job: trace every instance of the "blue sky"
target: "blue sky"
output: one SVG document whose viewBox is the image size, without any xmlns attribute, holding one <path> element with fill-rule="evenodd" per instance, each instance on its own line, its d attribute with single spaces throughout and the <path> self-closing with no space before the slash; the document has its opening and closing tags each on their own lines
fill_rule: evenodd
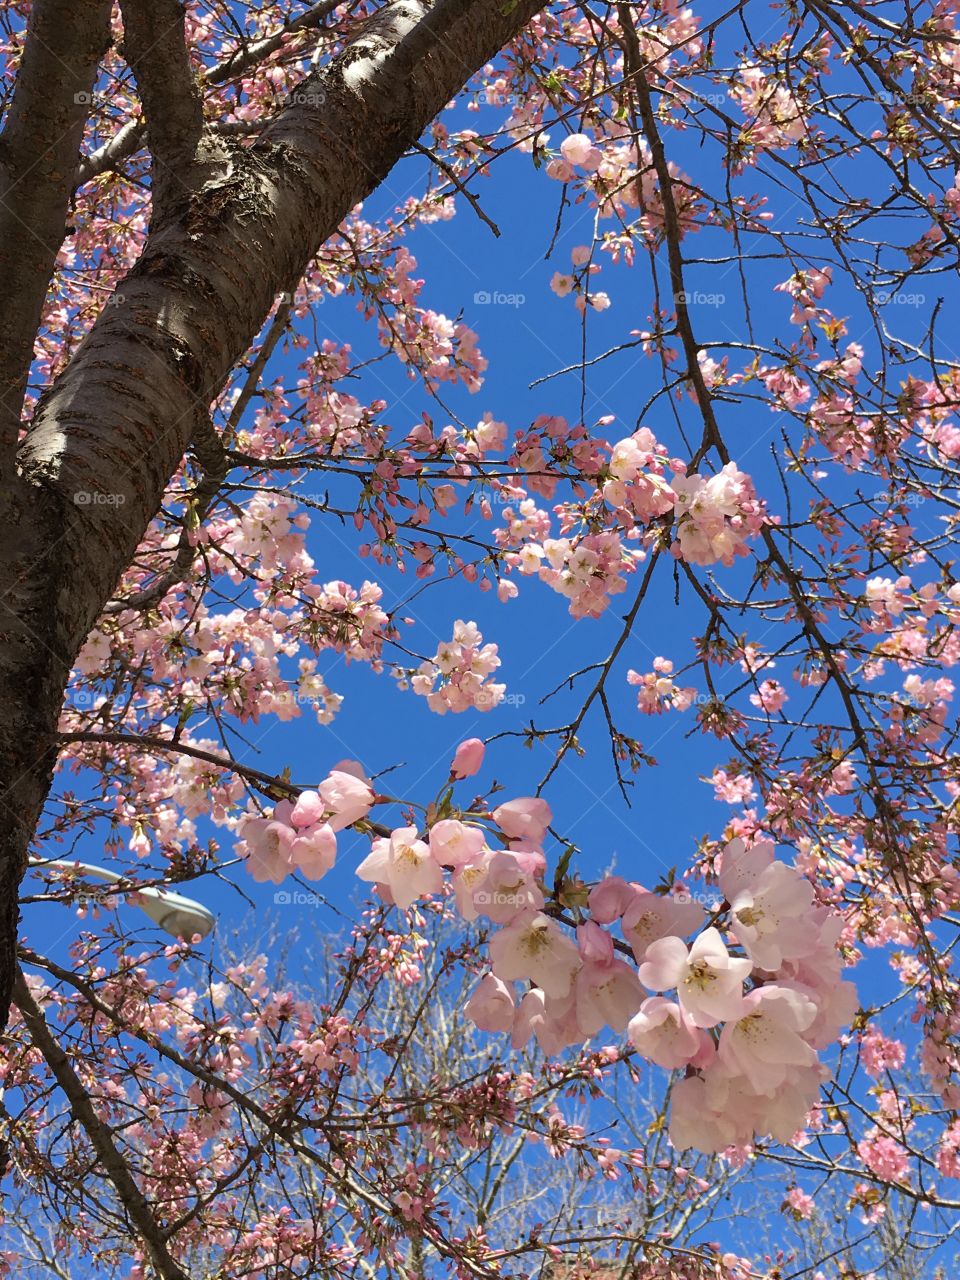
<svg viewBox="0 0 960 1280">
<path fill-rule="evenodd" d="M 530 579 L 520 579 L 520 598 L 506 605 L 460 580 L 432 579 L 424 592 L 415 579 L 379 568 L 356 553 L 362 536 L 315 513 L 307 544 L 325 579 L 378 579 L 385 589 L 384 606 L 416 619 L 403 638 L 424 654 L 449 637 L 454 618 L 475 619 L 488 641 L 498 642 L 510 700 L 492 713 L 435 716 L 415 694 L 400 692 L 392 680 L 326 654 L 317 669 L 346 702 L 331 727 L 319 727 L 309 713 L 289 724 L 270 719 L 244 727 L 243 762 L 271 772 L 289 766 L 297 781 L 317 782 L 344 756 L 360 759 L 371 775 L 394 769 L 384 789 L 424 803 L 442 786 L 453 751 L 461 739 L 516 731 L 532 719 L 541 728 L 569 721 L 592 677 L 541 707 L 539 700 L 574 670 L 607 656 L 640 576 L 634 574 L 603 620 L 573 620 L 562 598 Z M 568 209 L 552 257 L 545 259 L 562 190 L 520 154 L 498 160 L 491 179 L 477 179 L 473 189 L 503 233 L 498 240 L 463 202 L 455 220 L 417 228 L 407 241 L 427 282 L 420 300 L 451 317 L 463 312 L 491 366 L 477 395 L 444 386 L 442 396 L 470 426 L 487 410 L 514 431 L 543 413 L 581 419 L 581 384 L 571 373 L 531 390 L 531 382 L 580 360 L 583 334 L 571 299 L 558 300 L 548 286 L 554 270 L 568 270 L 571 247 L 592 241 L 593 211 L 585 202 Z M 579 846 L 578 869 L 589 879 L 609 867 L 652 886 L 672 866 L 687 867 L 700 837 L 717 838 L 734 809 L 717 802 L 701 778 L 729 758 L 727 746 L 697 729 L 693 713 L 642 717 L 624 677 L 629 667 L 646 672 L 657 654 L 675 659 L 678 667 L 692 656 L 691 637 L 704 621 L 684 584 L 677 605 L 670 567 L 664 564 L 607 686 L 621 727 L 637 736 L 660 765 L 636 774 L 629 808 L 618 793 L 600 708 L 594 707 L 581 734 L 585 757 L 566 756 L 546 793 L 559 831 Z M 259 920 L 272 911 L 281 927 L 330 931 L 360 899 L 353 869 L 367 850 L 364 840 L 344 836 L 336 865 L 317 890 L 337 909 L 275 903 L 276 887 L 255 885 L 240 868 L 234 872 L 242 894 L 207 876 L 183 888 L 217 912 L 221 937 L 249 924 L 251 900 Z M 630 349 L 590 369 L 583 418 L 588 427 L 612 413 L 611 440 L 635 430 L 640 408 L 660 384 L 659 364 Z M 720 414 L 735 461 L 752 476 L 774 513 L 783 514 L 783 497 L 770 452 L 787 420 L 750 400 Z M 650 294 L 645 264 L 631 271 L 605 264 L 594 285 L 611 294 L 611 308 L 588 316 L 586 354 L 590 359 L 647 326 Z M 401 435 L 427 410 L 442 425 L 443 413 L 393 359 L 366 366 L 352 390 L 363 402 L 381 396 L 388 401 L 387 418 Z M 711 300 L 692 305 L 695 328 L 719 339 L 744 337 L 735 264 L 694 268 L 687 288 Z M 505 797 L 532 793 L 549 766 L 553 751 L 504 737 L 492 746 L 477 784 L 503 783 Z M 790 269 L 758 258 L 747 262 L 757 336 L 792 340 L 789 299 L 771 289 Z M 376 334 L 349 299 L 328 300 L 313 314 L 318 333 L 352 345 L 358 358 L 377 354 Z M 30 943 L 60 959 L 80 924 L 65 908 L 39 903 L 25 911 L 25 930 Z M 417 157 L 403 162 L 365 207 L 372 218 L 423 186 L 424 161 Z M 865 1002 L 894 989 L 885 965 L 873 954 L 855 976 Z M 714 176 L 691 138 L 670 135 L 671 153 L 707 187 Z M 898 332 L 917 335 L 933 297 L 932 288 L 924 306 L 894 303 Z M 791 224 L 797 212 L 790 197 L 748 171 L 741 188 L 770 187 L 778 217 Z M 681 454 L 667 405 L 663 401 L 643 422 Z M 866 315 L 852 290 L 838 283 L 826 299 L 836 312 Z M 709 256 L 730 248 L 721 232 L 703 232 L 690 240 L 690 251 Z M 75 856 L 104 862 L 101 828 L 78 846 Z M 463 127 L 492 128 L 498 109 L 484 107 L 479 114 L 455 117 Z M 280 354 L 271 368 L 295 385 L 295 360 Z M 799 707 L 804 703 L 784 661 L 776 671 Z M 456 517 L 450 528 L 491 530 L 479 517 Z M 746 571 L 716 568 L 717 581 L 741 585 Z M 852 493 L 854 482 L 833 467 L 834 493 Z M 774 649 L 785 637 L 758 627 L 753 636 Z M 738 667 L 720 674 L 719 687 L 741 680 Z M 848 340 L 867 337 L 867 326 L 852 320 Z M 459 789 L 465 800 L 477 790 L 472 780 Z M 870 182 L 865 159 L 856 173 Z M 689 404 L 679 411 L 693 424 Z"/>
<path fill-rule="evenodd" d="M 467 583 L 438 574 L 426 584 L 378 566 L 356 553 L 363 536 L 315 512 L 306 544 L 325 578 L 377 579 L 385 590 L 384 607 L 416 621 L 402 631 L 406 644 L 430 654 L 458 617 L 477 620 L 487 640 L 499 643 L 508 702 L 491 712 L 436 716 L 417 695 L 398 691 L 392 679 L 325 653 L 318 669 L 346 701 L 332 726 L 319 727 L 308 710 L 299 721 L 245 724 L 239 759 L 270 772 L 289 766 L 297 781 L 317 781 L 345 755 L 359 759 L 372 775 L 391 769 L 389 791 L 424 803 L 443 783 L 451 754 L 461 739 L 566 723 L 594 681 L 589 675 L 542 707 L 539 700 L 576 669 L 607 657 L 640 578 L 635 573 L 602 620 L 573 620 L 564 599 L 532 579 L 520 579 L 520 597 L 505 605 Z M 470 324 L 491 367 L 476 395 L 444 384 L 441 398 L 469 425 L 488 411 L 515 431 L 545 412 L 580 421 L 582 388 L 579 373 L 565 374 L 531 389 L 531 382 L 580 361 L 584 333 L 571 299 L 558 299 L 548 287 L 552 273 L 569 269 L 571 247 L 593 239 L 594 211 L 586 201 L 565 209 L 560 233 L 547 259 L 562 188 L 514 150 L 471 184 L 486 213 L 502 230 L 498 239 L 462 200 L 454 220 L 418 226 L 406 241 L 426 282 L 420 302 Z M 586 755 L 566 757 L 545 793 L 555 812 L 555 829 L 580 847 L 577 866 L 588 879 L 613 864 L 628 877 L 654 884 L 670 866 L 687 867 L 700 837 L 717 838 L 732 812 L 701 779 L 730 756 L 726 745 L 698 729 L 692 713 L 642 717 L 624 677 L 629 667 L 646 672 L 657 654 L 673 658 L 678 668 L 692 657 L 691 637 L 704 620 L 685 583 L 676 604 L 672 568 L 664 562 L 608 684 L 614 715 L 660 764 L 635 775 L 629 808 L 618 792 L 600 707 L 595 705 L 580 734 Z M 604 414 L 616 418 L 604 431 L 615 440 L 637 428 L 639 410 L 660 385 L 660 364 L 634 348 L 590 367 L 582 418 L 591 429 Z M 648 269 L 641 260 L 631 272 L 598 255 L 604 269 L 593 282 L 613 299 L 609 311 L 588 313 L 585 346 L 587 360 L 629 339 L 630 331 L 647 327 L 651 301 Z M 784 513 L 780 482 L 770 454 L 788 420 L 746 399 L 733 410 L 718 409 L 733 457 L 751 475 L 774 513 Z M 689 268 L 687 283 L 695 329 L 712 341 L 745 337 L 736 263 Z M 427 411 L 442 425 L 444 412 L 393 358 L 366 365 L 349 389 L 364 402 L 382 396 L 398 436 Z M 747 237 L 745 267 L 760 341 L 794 340 L 789 298 L 772 287 L 790 273 L 785 263 L 759 257 Z M 553 758 L 549 744 L 530 749 L 502 737 L 491 748 L 479 784 L 500 781 L 509 796 L 533 792 Z M 351 344 L 357 360 L 379 354 L 376 333 L 348 296 L 313 308 L 318 335 Z M 226 932 L 247 912 L 249 897 L 259 911 L 273 905 L 274 886 L 257 886 L 239 871 L 244 897 L 205 876 L 191 890 L 217 913 Z M 424 186 L 425 160 L 416 156 L 401 163 L 364 207 L 372 221 Z M 340 906 L 357 897 L 353 871 L 365 843 L 349 836 L 320 891 Z M 738 190 L 769 189 L 778 224 L 792 227 L 798 207 L 780 187 L 790 155 L 770 159 L 775 185 L 747 169 Z M 47 905 L 26 915 L 28 934 L 41 948 L 60 947 L 76 925 L 63 910 Z M 671 154 L 706 187 L 710 163 L 686 135 L 670 134 Z M 642 421 L 679 454 L 684 451 L 663 398 Z M 725 233 L 709 229 L 687 239 L 688 253 L 709 257 L 730 250 Z M 493 127 L 502 109 L 483 105 L 478 113 L 457 109 L 452 123 L 481 130 Z M 839 279 L 827 298 L 836 312 L 865 315 L 859 300 Z M 493 526 L 477 515 L 453 517 L 450 528 L 489 535 Z M 295 358 L 279 352 L 268 372 L 296 384 Z M 717 581 L 735 591 L 750 569 L 716 567 Z M 751 634 L 773 650 L 787 637 L 762 625 Z M 102 861 L 97 832 L 77 849 L 77 856 Z M 916 329 L 923 309 L 899 307 L 896 322 Z M 720 691 L 742 680 L 737 667 L 718 673 Z M 678 408 L 693 439 L 699 438 L 689 401 Z M 833 466 L 834 492 L 852 491 L 852 482 Z M 775 672 L 802 706 L 785 661 Z M 829 246 L 820 243 L 810 263 L 830 261 Z M 662 285 L 667 278 L 662 250 L 656 258 Z M 854 318 L 849 339 L 862 336 Z M 554 146 L 564 132 L 551 130 Z"/>
</svg>

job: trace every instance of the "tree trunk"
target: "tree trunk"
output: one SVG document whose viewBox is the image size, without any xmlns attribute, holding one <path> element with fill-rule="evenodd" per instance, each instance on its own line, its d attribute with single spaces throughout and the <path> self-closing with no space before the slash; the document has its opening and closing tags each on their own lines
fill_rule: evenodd
<svg viewBox="0 0 960 1280">
<path fill-rule="evenodd" d="M 420 0 L 401 0 L 376 14 L 338 57 L 303 83 L 294 103 L 269 122 L 253 147 L 203 134 L 191 163 L 166 182 L 142 256 L 39 407 L 19 454 L 20 474 L 0 491 L 0 603 L 0 791 L 6 809 L 0 837 L 0 1019 L 5 1023 L 14 971 L 18 889 L 28 844 L 42 810 L 56 756 L 58 714 L 71 664 L 133 555 L 197 426 L 267 317 L 279 292 L 293 288 L 311 259 L 354 206 L 383 181 L 397 160 L 464 83 L 529 21 L 543 0 L 522 0 L 512 8 L 501 0 L 442 0 L 432 9 Z"/>
</svg>

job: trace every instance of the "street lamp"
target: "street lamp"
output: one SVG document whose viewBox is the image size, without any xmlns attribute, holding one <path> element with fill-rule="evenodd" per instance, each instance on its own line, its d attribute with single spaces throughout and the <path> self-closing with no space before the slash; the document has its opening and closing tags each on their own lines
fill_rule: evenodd
<svg viewBox="0 0 960 1280">
<path fill-rule="evenodd" d="M 125 895 L 136 895 L 136 905 L 164 931 L 178 938 L 206 937 L 215 925 L 215 916 L 203 905 L 182 895 L 147 885 L 138 889 L 123 889 Z M 30 859 L 29 866 L 73 871 L 110 882 L 118 882 L 122 879 L 120 875 L 97 866 L 75 861 Z"/>
</svg>

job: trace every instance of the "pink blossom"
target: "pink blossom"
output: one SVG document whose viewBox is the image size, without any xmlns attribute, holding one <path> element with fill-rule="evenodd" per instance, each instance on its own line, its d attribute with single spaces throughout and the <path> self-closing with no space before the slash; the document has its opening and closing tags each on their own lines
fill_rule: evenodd
<svg viewBox="0 0 960 1280">
<path fill-rule="evenodd" d="M 569 165 L 582 168 L 588 171 L 593 171 L 599 168 L 603 158 L 602 153 L 588 136 L 580 133 L 568 136 L 561 144 L 560 149 L 562 157 Z"/>
<path fill-rule="evenodd" d="M 731 1145 L 745 1146 L 752 1142 L 756 1134 L 770 1134 L 780 1142 L 789 1142 L 803 1125 L 806 1115 L 815 1104 L 821 1083 L 821 1068 L 795 1068 L 788 1088 L 779 1089 L 768 1095 L 755 1093 L 746 1077 L 731 1073 L 719 1057 L 699 1075 L 691 1076 L 675 1085 L 671 1095 L 670 1138 L 678 1149 L 692 1148 L 704 1152 L 718 1152 Z"/>
<path fill-rule="evenodd" d="M 306 790 L 300 793 L 289 815 L 289 823 L 298 828 L 306 828 L 324 820 L 328 810 L 326 804 L 318 792 Z"/>
<path fill-rule="evenodd" d="M 599 924 L 589 921 L 577 927 L 578 947 L 583 964 L 575 979 L 576 1014 L 578 1023 L 585 1036 L 594 1036 L 606 1024 L 615 1031 L 622 1033 L 644 997 L 635 968 L 616 957 L 612 938 Z"/>
<path fill-rule="evenodd" d="M 297 831 L 289 850 L 291 861 L 300 872 L 310 880 L 320 880 L 332 867 L 336 858 L 337 844 L 336 835 L 329 823 L 319 822 Z"/>
<path fill-rule="evenodd" d="M 748 554 L 748 540 L 760 532 L 766 520 L 763 505 L 758 501 L 750 478 L 729 462 L 717 474 L 705 479 L 699 475 L 675 476 L 671 483 L 677 499 L 676 541 L 671 548 L 674 555 L 693 564 L 708 565 L 719 561 L 730 568 L 737 557 Z"/>
<path fill-rule="evenodd" d="M 451 775 L 457 779 L 464 779 L 475 775 L 482 766 L 485 750 L 483 742 L 477 738 L 471 738 L 464 741 L 457 747 L 451 767 Z"/>
<path fill-rule="evenodd" d="M 524 870 L 519 859 L 512 851 L 501 850 L 494 853 L 487 863 L 487 873 L 481 884 L 474 890 L 473 899 L 477 913 L 485 916 L 497 923 L 506 924 L 522 913 L 540 910 L 544 903 L 543 893 L 530 873 Z"/>
<path fill-rule="evenodd" d="M 801 1037 L 816 1017 L 816 1005 L 795 991 L 773 985 L 756 988 L 743 998 L 739 1016 L 725 1026 L 721 1034 L 718 1052 L 720 1060 L 731 1073 L 743 1075 L 757 1093 L 770 1094 L 789 1082 L 795 1068 L 812 1067 L 817 1061 L 816 1053 Z"/>
<path fill-rule="evenodd" d="M 657 992 L 677 988 L 681 1007 L 696 1026 L 708 1028 L 725 1019 L 738 1016 L 743 1004 L 742 983 L 751 971 L 751 961 L 731 957 L 718 931 L 710 926 L 698 936 L 689 950 L 681 938 L 672 936 L 659 939 L 647 948 L 645 960 L 640 967 L 640 980 L 647 987 Z"/>
<path fill-rule="evenodd" d="M 572 994 L 559 998 L 548 998 L 542 989 L 535 987 L 526 992 L 517 1009 L 512 1034 L 512 1048 L 522 1048 L 533 1034 L 542 1051 L 549 1056 L 556 1054 L 571 1045 L 582 1043 L 586 1038 L 576 1019 L 576 1005 Z"/>
<path fill-rule="evenodd" d="M 669 710 L 685 711 L 693 704 L 697 692 L 694 687 L 682 687 L 676 684 L 670 674 L 656 671 L 641 674 L 630 668 L 626 675 L 627 683 L 638 686 L 637 708 L 643 714 L 661 714 Z"/>
<path fill-rule="evenodd" d="M 896 1182 L 904 1181 L 909 1165 L 907 1155 L 902 1145 L 890 1137 L 880 1134 L 860 1141 L 857 1145 L 858 1154 L 866 1167 L 885 1181 Z"/>
<path fill-rule="evenodd" d="M 798 1187 L 794 1186 L 788 1190 L 783 1207 L 789 1210 L 797 1220 L 810 1219 L 813 1215 L 815 1207 L 813 1198 Z"/>
<path fill-rule="evenodd" d="M 588 901 L 591 918 L 600 924 L 608 924 L 620 919 L 631 905 L 640 887 L 630 883 L 617 876 L 607 876 L 591 888 Z"/>
<path fill-rule="evenodd" d="M 581 958 L 586 962 L 607 965 L 613 961 L 615 954 L 614 941 L 611 935 L 594 921 L 588 921 L 577 926 L 577 942 Z"/>
<path fill-rule="evenodd" d="M 671 1092 L 671 1112 L 669 1126 L 670 1141 L 677 1150 L 695 1149 L 707 1153 L 715 1153 L 734 1143 L 738 1137 L 738 1131 L 732 1116 L 710 1105 L 707 1082 L 703 1076 L 691 1075 L 675 1083 Z"/>
<path fill-rule="evenodd" d="M 542 843 L 552 818 L 552 813 L 548 804 L 542 798 L 522 797 L 499 805 L 493 812 L 493 818 L 508 839 L 525 839 L 537 844 Z"/>
<path fill-rule="evenodd" d="M 397 906 L 404 910 L 420 897 L 439 892 L 443 882 L 441 867 L 431 856 L 427 844 L 417 838 L 417 831 L 414 826 L 394 830 L 389 838 L 379 838 L 372 843 L 371 851 L 357 868 L 356 873 L 361 880 L 387 885 Z"/>
<path fill-rule="evenodd" d="M 684 1066 L 696 1057 L 701 1048 L 700 1032 L 687 1017 L 679 1006 L 657 995 L 646 999 L 628 1025 L 627 1032 L 629 1040 L 644 1058 L 664 1068 L 674 1069 Z"/>
<path fill-rule="evenodd" d="M 638 963 L 642 962 L 651 943 L 668 935 L 685 935 L 691 933 L 703 923 L 705 914 L 703 908 L 694 902 L 681 901 L 671 896 L 656 894 L 643 890 L 635 893 L 631 903 L 624 912 L 621 927 L 624 938 L 632 948 Z"/>
<path fill-rule="evenodd" d="M 333 770 L 317 789 L 329 812 L 328 822 L 334 831 L 339 831 L 366 817 L 375 800 L 374 791 L 366 780 L 339 770 Z"/>
<path fill-rule="evenodd" d="M 886 1071 L 899 1069 L 904 1065 L 906 1052 L 904 1043 L 888 1038 L 875 1028 L 871 1028 L 864 1035 L 861 1042 L 861 1056 L 865 1069 L 869 1075 L 876 1078 Z"/>
<path fill-rule="evenodd" d="M 488 973 L 483 976 L 464 1007 L 464 1013 L 479 1030 L 489 1032 L 501 1032 L 510 1031 L 514 1025 L 515 1007 L 512 990 L 506 983 L 492 973 Z"/>
<path fill-rule="evenodd" d="M 567 182 L 571 181 L 575 175 L 575 171 L 572 165 L 567 162 L 561 155 L 550 159 L 545 168 L 546 175 L 550 178 L 558 181 Z"/>
<path fill-rule="evenodd" d="M 501 665 L 496 644 L 486 644 L 475 622 L 454 621 L 452 640 L 439 645 L 433 657 L 422 662 L 408 682 L 408 673 L 402 671 L 398 673 L 404 688 L 407 682 L 414 692 L 426 698 L 429 708 L 441 715 L 449 711 L 459 713 L 472 709 L 485 712 L 494 709 L 502 700 L 506 691 L 505 685 L 492 682 L 487 678 Z"/>
<path fill-rule="evenodd" d="M 454 869 L 451 882 L 454 890 L 457 909 L 463 919 L 469 921 L 476 920 L 479 913 L 475 895 L 486 879 L 489 864 L 493 856 L 493 850 L 484 850 L 474 861 Z"/>
<path fill-rule="evenodd" d="M 938 1169 L 945 1177 L 960 1178 L 960 1121 L 954 1121 L 946 1130 L 941 1140 L 936 1159 Z"/>
<path fill-rule="evenodd" d="M 259 817 L 248 817 L 242 823 L 238 831 L 243 841 L 237 847 L 237 851 L 246 857 L 248 870 L 254 880 L 259 882 L 270 881 L 279 885 L 293 869 L 291 853 L 295 833 L 292 827 L 285 823 Z"/>
<path fill-rule="evenodd" d="M 749 887 L 742 888 L 731 901 L 731 930 L 758 967 L 771 971 L 778 970 L 786 959 L 799 959 L 815 950 L 817 943 L 817 931 L 812 928 L 810 911 L 813 901 L 813 888 L 809 881 L 781 862 L 775 861 L 765 868 Z"/>
<path fill-rule="evenodd" d="M 816 948 L 800 960 L 786 961 L 778 978 L 778 985 L 792 987 L 815 1003 L 818 1015 L 804 1034 L 805 1040 L 815 1049 L 825 1048 L 834 1041 L 842 1028 L 851 1022 L 858 1009 L 857 991 L 853 983 L 841 980 L 843 962 L 836 947 L 844 926 L 842 918 L 828 908 L 818 908 L 810 914 L 810 929 L 817 942 Z"/>
<path fill-rule="evenodd" d="M 762 874 L 774 861 L 774 844 L 769 841 L 757 841 L 748 847 L 742 839 L 737 837 L 726 844 L 718 862 L 719 871 L 718 878 L 720 887 L 727 901 L 732 903 L 739 894 L 755 885 Z"/>
<path fill-rule="evenodd" d="M 429 833 L 429 846 L 432 856 L 441 866 L 460 867 L 476 860 L 485 847 L 485 837 L 483 831 L 478 827 L 463 823 L 454 819 L 444 819 L 434 824 Z"/>
<path fill-rule="evenodd" d="M 757 692 L 750 694 L 750 700 L 753 705 L 772 715 L 779 712 L 788 699 L 785 689 L 779 682 L 773 679 L 769 679 L 762 682 L 759 686 Z"/>
<path fill-rule="evenodd" d="M 585 961 L 575 978 L 576 1017 L 585 1037 L 595 1036 L 605 1024 L 621 1035 L 638 1008 L 644 996 L 635 968 L 618 957 L 614 957 L 607 962 Z"/>
<path fill-rule="evenodd" d="M 570 992 L 574 976 L 582 964 L 576 945 L 555 921 L 540 912 L 527 912 L 490 937 L 489 948 L 494 973 L 504 981 L 527 979 L 537 984 L 547 996 L 564 997 Z"/>
</svg>

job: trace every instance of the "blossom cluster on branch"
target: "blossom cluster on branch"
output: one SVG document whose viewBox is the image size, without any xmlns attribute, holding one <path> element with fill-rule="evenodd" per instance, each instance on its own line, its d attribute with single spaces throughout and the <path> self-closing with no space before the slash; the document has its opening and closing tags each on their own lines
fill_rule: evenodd
<svg viewBox="0 0 960 1280">
<path fill-rule="evenodd" d="M 844 921 L 836 911 L 817 902 L 812 882 L 776 857 L 772 842 L 731 840 L 716 861 L 719 904 L 711 918 L 681 882 L 662 894 L 609 875 L 588 889 L 548 888 L 544 847 L 553 814 L 545 800 L 533 796 L 506 800 L 482 815 L 452 810 L 452 786 L 426 831 L 411 824 L 374 837 L 355 874 L 376 886 L 380 899 L 406 910 L 432 895 L 449 895 L 464 921 L 486 920 L 494 927 L 488 941 L 489 965 L 464 1010 L 481 1031 L 509 1033 L 515 1050 L 533 1037 L 548 1055 L 595 1038 L 606 1027 L 627 1037 L 640 1056 L 662 1068 L 686 1070 L 672 1092 L 670 1134 L 676 1146 L 709 1152 L 748 1146 L 759 1133 L 786 1142 L 804 1127 L 827 1073 L 816 1051 L 830 1047 L 857 1011 L 856 989 L 841 977 L 840 939 Z M 358 765 L 344 761 L 319 787 L 275 806 L 269 818 L 246 818 L 237 847 L 253 878 L 280 883 L 292 871 L 319 881 L 334 863 L 337 830 L 367 818 L 377 798 Z M 484 759 L 483 743 L 474 738 L 461 744 L 450 767 L 453 783 L 476 774 Z M 632 952 L 632 964 L 617 955 L 617 948 Z"/>
</svg>

